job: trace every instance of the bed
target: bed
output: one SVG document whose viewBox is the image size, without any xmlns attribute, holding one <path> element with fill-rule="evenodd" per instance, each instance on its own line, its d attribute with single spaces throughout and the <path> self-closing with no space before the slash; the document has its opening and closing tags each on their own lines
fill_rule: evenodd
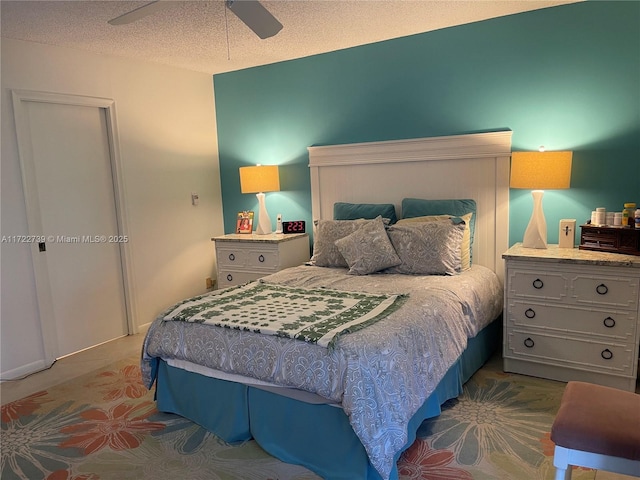
<svg viewBox="0 0 640 480">
<path fill-rule="evenodd" d="M 412 444 L 421 421 L 440 414 L 440 404 L 461 394 L 463 384 L 500 345 L 503 268 L 500 258 L 508 243 L 508 178 L 511 131 L 309 148 L 313 219 L 318 219 L 312 264 L 287 269 L 249 284 L 186 300 L 162 313 L 151 325 L 144 340 L 141 365 L 144 379 L 150 389 L 155 381 L 158 409 L 187 417 L 231 443 L 255 439 L 264 450 L 285 462 L 302 464 L 325 479 L 397 479 L 396 463 L 402 452 Z M 295 321 L 279 322 L 286 315 L 276 308 L 273 323 L 237 328 L 219 323 L 221 318 L 212 313 L 223 301 L 227 318 L 234 307 L 234 296 L 269 301 L 278 296 L 290 312 L 302 305 L 339 305 L 346 312 L 360 311 L 366 303 L 370 317 L 351 318 L 347 324 L 322 330 L 317 326 L 293 335 Z M 406 238 L 429 231 L 429 239 L 444 248 L 434 261 L 427 262 L 430 275 L 414 271 L 415 241 L 405 242 Z M 401 258 L 381 261 L 395 264 L 379 268 L 380 246 L 362 248 L 363 242 L 387 238 Z M 268 310 L 270 302 L 245 311 L 252 317 Z M 337 227 L 350 229 L 347 236 L 330 237 Z M 344 266 L 334 263 L 335 246 L 339 246 Z M 401 220 L 394 224 L 379 208 L 389 211 Z M 423 217 L 447 216 L 428 223 Z M 470 201 L 474 215 L 465 215 Z M 464 266 L 465 240 L 469 255 Z M 363 261 L 363 252 L 376 251 Z M 366 221 L 357 219 L 367 209 Z"/>
</svg>

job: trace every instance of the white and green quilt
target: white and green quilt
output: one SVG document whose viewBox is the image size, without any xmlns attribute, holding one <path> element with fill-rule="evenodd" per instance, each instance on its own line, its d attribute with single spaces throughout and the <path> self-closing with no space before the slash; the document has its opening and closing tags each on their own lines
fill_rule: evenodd
<svg viewBox="0 0 640 480">
<path fill-rule="evenodd" d="M 324 288 L 299 288 L 265 283 L 258 280 L 245 285 L 229 288 L 210 294 L 188 299 L 178 304 L 164 316 L 164 321 L 181 321 L 201 323 L 227 328 L 296 339 L 326 347 L 332 346 L 335 340 L 339 335 L 359 330 L 387 316 L 400 306 L 403 296 L 332 290 Z"/>
</svg>

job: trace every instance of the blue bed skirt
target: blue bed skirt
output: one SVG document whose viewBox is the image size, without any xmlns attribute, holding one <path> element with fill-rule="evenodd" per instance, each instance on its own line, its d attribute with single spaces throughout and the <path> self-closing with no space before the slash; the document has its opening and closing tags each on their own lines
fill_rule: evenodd
<svg viewBox="0 0 640 480">
<path fill-rule="evenodd" d="M 304 403 L 263 390 L 209 377 L 172 367 L 160 359 L 158 366 L 156 386 L 157 409 L 161 411 L 178 414 L 195 422 L 230 443 L 242 442 L 253 438 L 266 452 L 287 463 L 303 465 L 325 479 L 338 480 L 382 480 L 370 463 L 363 446 L 353 431 L 344 410 L 332 406 Z M 487 360 L 501 344 L 501 320 L 496 320 L 472 339 L 462 356 L 449 370 L 434 392 L 412 418 L 409 424 L 407 448 L 415 441 L 417 429 L 424 420 L 439 415 L 443 403 L 462 394 L 462 386 Z M 394 480 L 399 477 L 395 466 L 390 478 Z"/>
</svg>

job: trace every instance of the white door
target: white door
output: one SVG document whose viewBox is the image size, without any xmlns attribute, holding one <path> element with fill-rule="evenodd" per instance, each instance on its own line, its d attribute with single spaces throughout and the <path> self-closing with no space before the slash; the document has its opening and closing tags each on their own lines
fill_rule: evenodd
<svg viewBox="0 0 640 480">
<path fill-rule="evenodd" d="M 42 315 L 44 343 L 48 343 L 57 358 L 127 334 L 128 330 L 121 247 L 128 239 L 120 234 L 113 174 L 109 118 L 104 107 L 28 100 L 15 101 L 18 134 L 21 147 L 21 159 L 28 210 L 30 233 L 39 237 L 32 247 L 40 310 Z M 56 335 L 54 339 L 46 339 L 47 333 Z"/>
</svg>

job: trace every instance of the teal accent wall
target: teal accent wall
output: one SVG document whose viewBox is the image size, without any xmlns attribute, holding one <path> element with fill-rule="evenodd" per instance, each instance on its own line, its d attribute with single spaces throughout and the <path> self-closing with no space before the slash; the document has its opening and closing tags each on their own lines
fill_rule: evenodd
<svg viewBox="0 0 640 480">
<path fill-rule="evenodd" d="M 245 209 L 258 211 L 255 196 L 240 194 L 238 168 L 243 165 L 276 164 L 281 166 L 281 192 L 267 194 L 267 205 L 275 225 L 275 213 L 282 213 L 286 220 L 303 219 L 311 222 L 310 185 L 307 146 L 425 137 L 511 129 L 513 150 L 536 150 L 542 144 L 549 150 L 574 150 L 571 189 L 545 192 L 544 205 L 550 243 L 558 242 L 558 225 L 560 218 L 574 218 L 583 223 L 597 206 L 620 212 L 624 202 L 640 202 L 640 2 L 597 2 L 593 1 L 543 9 L 271 65 L 214 76 L 225 232 L 234 231 L 236 212 Z M 529 190 L 510 190 L 510 244 L 521 240 L 533 208 Z"/>
</svg>

